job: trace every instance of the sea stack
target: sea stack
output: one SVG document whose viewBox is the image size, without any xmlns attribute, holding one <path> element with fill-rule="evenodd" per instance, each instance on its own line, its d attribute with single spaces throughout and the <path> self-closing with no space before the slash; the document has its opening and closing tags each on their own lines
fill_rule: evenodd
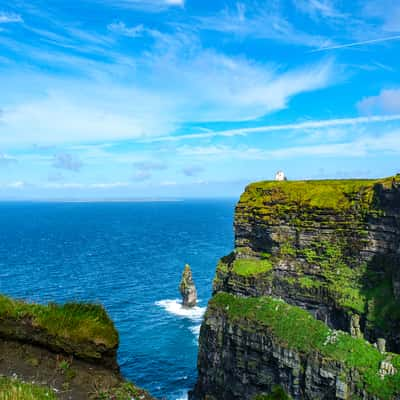
<svg viewBox="0 0 400 400">
<path fill-rule="evenodd" d="M 182 296 L 183 303 L 183 307 L 190 308 L 196 306 L 197 302 L 197 293 L 195 285 L 193 280 L 192 273 L 190 266 L 186 264 L 182 275 L 182 279 L 179 288 L 180 292 Z"/>
</svg>

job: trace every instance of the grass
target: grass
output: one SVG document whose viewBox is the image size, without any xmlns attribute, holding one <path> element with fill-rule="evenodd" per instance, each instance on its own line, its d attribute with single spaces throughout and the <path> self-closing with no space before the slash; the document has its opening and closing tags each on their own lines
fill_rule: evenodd
<svg viewBox="0 0 400 400">
<path fill-rule="evenodd" d="M 392 177 L 389 178 L 374 180 L 325 180 L 303 181 L 286 181 L 282 182 L 270 181 L 266 181 L 254 183 L 247 186 L 239 201 L 239 206 L 262 208 L 269 205 L 269 210 L 266 210 L 267 214 L 276 214 L 283 215 L 292 211 L 310 209 L 327 209 L 334 210 L 338 212 L 345 212 L 356 209 L 360 211 L 371 211 L 374 209 L 375 189 L 376 185 L 380 184 L 390 188 Z"/>
<path fill-rule="evenodd" d="M 272 262 L 267 259 L 260 260 L 258 259 L 236 259 L 233 263 L 233 267 L 232 271 L 238 275 L 243 276 L 254 276 L 271 271 L 273 267 Z"/>
<path fill-rule="evenodd" d="M 46 331 L 48 334 L 78 343 L 85 342 L 93 342 L 98 345 L 101 344 L 111 348 L 118 346 L 118 333 L 115 328 L 113 323 L 102 306 L 98 305 L 79 303 L 69 303 L 62 305 L 50 304 L 46 306 L 42 305 L 25 303 L 20 301 L 16 301 L 7 297 L 0 295 L 0 321 L 7 318 L 17 320 L 15 321 L 30 320 L 33 326 L 40 328 Z"/>
<path fill-rule="evenodd" d="M 11 379 L 3 377 L 0 377 L 0 400 L 56 400 L 57 398 L 55 394 L 51 389 L 32 384 L 24 383 L 19 381 L 15 379 Z"/>
<path fill-rule="evenodd" d="M 336 344 L 326 344 L 326 340 L 331 331 L 323 322 L 317 320 L 304 310 L 295 306 L 291 306 L 280 300 L 276 300 L 268 297 L 250 298 L 237 297 L 226 293 L 219 293 L 211 300 L 208 313 L 216 309 L 226 314 L 231 321 L 241 324 L 247 325 L 247 321 L 252 321 L 252 329 L 257 326 L 261 329 L 267 329 L 280 344 L 293 350 L 306 354 L 313 352 L 318 352 L 327 358 L 343 363 L 347 369 L 356 368 L 366 389 L 371 395 L 376 395 L 379 399 L 388 400 L 400 394 L 400 372 L 393 376 L 387 376 L 383 381 L 378 374 L 379 366 L 384 357 L 374 346 L 362 339 L 353 338 L 348 333 L 339 333 Z M 397 370 L 400 371 L 400 355 L 393 355 L 392 362 Z"/>
</svg>

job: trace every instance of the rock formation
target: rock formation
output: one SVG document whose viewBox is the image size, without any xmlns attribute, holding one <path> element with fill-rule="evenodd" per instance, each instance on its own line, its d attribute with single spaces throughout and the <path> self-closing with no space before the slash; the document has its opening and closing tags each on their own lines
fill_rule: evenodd
<svg viewBox="0 0 400 400">
<path fill-rule="evenodd" d="M 266 399 L 277 387 L 295 400 L 312 399 L 400 399 L 400 355 L 400 322 L 399 280 L 400 262 L 400 189 L 392 184 L 392 178 L 378 180 L 262 182 L 249 185 L 241 197 L 235 212 L 235 251 L 219 261 L 213 285 L 213 298 L 210 302 L 201 330 L 198 366 L 199 377 L 195 388 L 189 398 L 197 400 L 240 400 Z"/>
<path fill-rule="evenodd" d="M 20 302 L 0 295 L 0 398 L 15 398 L 10 394 L 16 391 L 21 394 L 21 399 L 25 398 L 22 391 L 25 386 L 27 391 L 47 391 L 51 394 L 45 398 L 65 400 L 112 399 L 128 400 L 135 398 L 145 400 L 154 400 L 149 394 L 123 379 L 119 372 L 119 367 L 117 362 L 118 334 L 112 322 L 103 308 L 97 305 L 73 303 L 61 306 L 53 304 L 45 306 Z"/>
<path fill-rule="evenodd" d="M 186 264 L 183 272 L 181 282 L 179 288 L 182 298 L 182 303 L 184 307 L 192 307 L 196 306 L 197 302 L 197 293 L 195 285 L 193 280 L 192 273 L 190 266 Z"/>
</svg>

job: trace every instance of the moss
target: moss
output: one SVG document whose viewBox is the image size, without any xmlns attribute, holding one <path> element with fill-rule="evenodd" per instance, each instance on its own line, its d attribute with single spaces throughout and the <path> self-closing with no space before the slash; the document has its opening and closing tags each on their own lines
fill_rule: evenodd
<svg viewBox="0 0 400 400">
<path fill-rule="evenodd" d="M 267 259 L 261 259 L 263 260 L 255 259 L 238 259 L 233 262 L 233 267 L 232 271 L 238 275 L 243 276 L 255 276 L 261 274 L 266 273 L 272 270 L 273 266 L 271 262 Z"/>
<path fill-rule="evenodd" d="M 65 339 L 76 343 L 85 342 L 93 342 L 98 345 L 102 344 L 109 347 L 114 348 L 118 345 L 118 334 L 113 323 L 102 306 L 98 305 L 78 303 L 69 303 L 62 305 L 50 304 L 47 306 L 35 304 L 30 304 L 13 300 L 7 297 L 0 295 L 0 319 L 30 320 L 33 326 L 40 328 L 46 331 L 51 335 Z"/>
<path fill-rule="evenodd" d="M 51 389 L 40 386 L 33 384 L 24 383 L 18 380 L 0 377 L 0 400 L 56 400 L 57 398 L 55 394 Z"/>
<path fill-rule="evenodd" d="M 251 298 L 238 297 L 225 293 L 218 293 L 211 301 L 207 313 L 212 313 L 216 309 L 223 312 L 232 321 L 239 324 L 245 321 L 250 322 L 254 326 L 264 330 L 266 328 L 281 345 L 304 354 L 319 352 L 323 357 L 340 362 L 348 369 L 355 368 L 360 375 L 361 381 L 367 392 L 385 400 L 400 394 L 400 372 L 393 376 L 387 376 L 383 381 L 378 374 L 380 363 L 384 358 L 374 346 L 362 339 L 353 338 L 349 334 L 340 332 L 335 343 L 327 345 L 327 339 L 331 332 L 329 328 L 322 322 L 317 320 L 304 310 L 281 301 L 267 297 Z M 396 368 L 400 365 L 400 355 L 392 355 L 392 362 Z"/>
<path fill-rule="evenodd" d="M 367 323 L 370 327 L 377 326 L 385 330 L 385 329 L 390 328 L 391 321 L 400 321 L 400 302 L 394 298 L 393 292 L 392 279 L 385 279 L 377 285 L 365 291 L 365 295 L 367 300 Z"/>
<path fill-rule="evenodd" d="M 363 293 L 364 278 L 367 268 L 366 264 L 359 264 L 355 257 L 345 255 L 347 245 L 339 240 L 334 241 L 323 241 L 311 243 L 310 246 L 299 251 L 304 257 L 308 264 L 319 267 L 318 275 L 323 279 L 321 280 L 302 277 L 298 281 L 301 287 L 310 288 L 314 287 L 318 288 L 322 287 L 326 288 L 332 298 L 338 306 L 359 313 L 364 313 L 366 309 L 366 299 Z M 357 264 L 357 268 L 352 266 Z"/>
<path fill-rule="evenodd" d="M 291 398 L 289 397 L 281 386 L 275 386 L 270 394 L 263 394 L 257 395 L 252 399 L 255 400 L 290 400 Z"/>
<path fill-rule="evenodd" d="M 305 277 L 300 277 L 298 280 L 299 283 L 302 288 L 310 289 L 311 288 L 317 288 L 321 287 L 321 282 L 315 279 L 309 278 L 311 277 L 303 276 Z"/>
</svg>

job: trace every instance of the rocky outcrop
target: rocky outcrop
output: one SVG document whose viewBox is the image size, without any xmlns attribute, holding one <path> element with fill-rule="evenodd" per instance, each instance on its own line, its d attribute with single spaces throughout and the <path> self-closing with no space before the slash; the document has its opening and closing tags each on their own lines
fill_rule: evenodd
<svg viewBox="0 0 400 400">
<path fill-rule="evenodd" d="M 235 251 L 219 261 L 213 285 L 214 297 L 210 304 L 201 330 L 198 368 L 199 378 L 191 399 L 251 399 L 255 396 L 271 393 L 277 385 L 294 399 L 399 399 L 400 392 L 399 357 L 384 351 L 400 353 L 400 304 L 399 299 L 400 273 L 400 190 L 390 178 L 379 180 L 261 182 L 249 185 L 241 197 L 235 212 Z M 291 321 L 287 321 L 284 314 L 262 313 L 263 305 L 254 301 L 261 299 L 283 299 L 286 312 L 291 313 Z M 312 336 L 314 328 L 324 333 L 306 348 L 291 339 Z M 233 297 L 224 304 L 213 301 L 226 293 Z M 279 329 L 284 320 L 287 332 Z M 272 322 L 280 319 L 281 325 Z M 383 352 L 383 341 L 387 344 Z"/>
<path fill-rule="evenodd" d="M 188 308 L 196 306 L 197 302 L 197 291 L 193 280 L 192 273 L 190 266 L 186 264 L 183 272 L 181 282 L 179 288 L 182 298 L 182 302 L 183 306 Z"/>
<path fill-rule="evenodd" d="M 0 391 L 9 399 L 7 390 L 12 391 L 14 387 L 20 387 L 24 382 L 49 388 L 50 393 L 55 393 L 52 397 L 64 400 L 111 399 L 129 400 L 133 398 L 152 400 L 149 394 L 123 379 L 119 372 L 117 360 L 118 341 L 118 333 L 103 307 L 97 305 L 73 303 L 62 305 L 51 304 L 46 306 L 21 302 L 0 295 L 0 377 L 5 377 L 7 384 Z"/>
<path fill-rule="evenodd" d="M 274 387 L 279 386 L 294 400 L 307 399 L 356 399 L 373 400 L 382 398 L 396 400 L 400 399 L 400 376 L 393 374 L 395 368 L 393 364 L 400 365 L 400 356 L 394 356 L 389 364 L 374 346 L 360 339 L 355 339 L 347 334 L 330 330 L 323 323 L 312 318 L 304 311 L 280 301 L 269 298 L 245 299 L 222 293 L 215 296 L 209 305 L 201 331 L 198 365 L 199 379 L 190 399 L 203 400 L 252 400 L 258 395 L 271 393 Z"/>
<path fill-rule="evenodd" d="M 333 328 L 364 335 L 370 341 L 375 341 L 380 337 L 386 338 L 390 350 L 400 352 L 400 310 L 399 306 L 400 268 L 400 189 L 391 186 L 391 179 L 373 181 L 347 181 L 265 182 L 249 185 L 237 205 L 235 217 L 235 251 L 231 257 L 222 259 L 217 271 L 213 292 L 224 291 L 244 296 L 255 296 L 270 295 L 283 298 L 289 303 L 309 310 L 315 317 L 324 321 Z M 241 259 L 268 260 L 273 267 L 269 270 L 260 274 L 255 267 L 252 274 L 237 273 L 235 266 Z"/>
</svg>

